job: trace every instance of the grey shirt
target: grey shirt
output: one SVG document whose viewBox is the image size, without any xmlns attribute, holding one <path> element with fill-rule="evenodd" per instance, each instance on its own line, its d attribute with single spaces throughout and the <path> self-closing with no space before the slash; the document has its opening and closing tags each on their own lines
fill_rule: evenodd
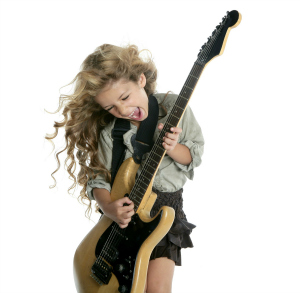
<svg viewBox="0 0 300 293">
<path fill-rule="evenodd" d="M 187 180 L 187 178 L 192 180 L 194 176 L 194 168 L 199 166 L 201 163 L 201 157 L 203 153 L 204 141 L 201 129 L 195 118 L 191 109 L 188 104 L 178 126 L 178 127 L 182 128 L 182 133 L 180 133 L 178 143 L 182 144 L 188 147 L 191 153 L 192 161 L 189 165 L 184 165 L 174 161 L 171 157 L 166 154 L 161 162 L 153 182 L 153 187 L 162 192 L 173 192 L 182 188 Z M 108 170 L 111 170 L 112 156 L 113 140 L 111 134 L 116 118 L 115 118 L 100 132 L 100 139 L 102 142 L 104 153 L 101 153 L 100 148 L 98 148 L 98 153 L 100 160 Z M 87 194 L 90 199 L 94 200 L 92 192 L 92 188 L 102 188 L 107 189 L 110 193 L 111 189 L 110 183 L 106 182 L 103 175 L 97 175 L 97 177 L 88 181 L 87 186 Z M 131 123 L 130 124 L 131 129 L 123 135 L 124 143 L 127 147 L 125 153 L 125 160 L 133 155 L 133 148 L 131 144 L 131 136 L 137 132 L 137 127 Z M 165 123 L 172 108 L 178 96 L 174 94 L 168 94 L 163 103 L 168 112 L 167 116 L 158 118 L 158 123 Z M 150 153 L 146 153 L 142 158 L 142 162 L 136 174 L 139 175 Z M 159 104 L 160 104 L 164 98 L 166 94 L 154 94 Z M 157 126 L 152 140 L 156 141 L 160 133 Z M 159 116 L 163 116 L 165 112 L 161 106 L 159 105 Z"/>
</svg>

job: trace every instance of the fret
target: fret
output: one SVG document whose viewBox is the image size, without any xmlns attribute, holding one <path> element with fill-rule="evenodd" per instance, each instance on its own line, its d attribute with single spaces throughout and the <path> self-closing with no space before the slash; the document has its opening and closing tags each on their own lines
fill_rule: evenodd
<svg viewBox="0 0 300 293">
<path fill-rule="evenodd" d="M 181 95 L 178 96 L 182 98 L 183 98 L 188 101 L 190 99 L 188 98 L 187 98 Z"/>
<path fill-rule="evenodd" d="M 135 183 L 137 184 L 143 189 L 146 191 L 148 187 L 149 182 L 148 184 L 143 181 L 140 179 Z"/>
<path fill-rule="evenodd" d="M 182 113 L 184 110 L 183 108 L 178 105 L 175 104 L 174 107 L 174 109 L 172 110 L 177 111 Z M 177 108 L 179 109 L 175 109 L 175 107 Z"/>
<path fill-rule="evenodd" d="M 146 188 L 142 188 L 141 186 L 138 186 L 138 189 L 135 190 L 135 195 L 139 197 L 140 198 L 142 198 L 144 194 L 147 189 L 147 185 Z"/>
<path fill-rule="evenodd" d="M 190 74 L 188 75 L 198 80 L 199 78 L 193 75 Z"/>
<path fill-rule="evenodd" d="M 182 108 L 179 106 L 175 104 L 174 107 L 176 107 L 183 111 L 184 111 L 184 108 Z"/>
<path fill-rule="evenodd" d="M 165 151 L 165 150 L 162 146 L 158 145 L 157 147 L 161 150 Z"/>
<path fill-rule="evenodd" d="M 154 154 L 159 155 L 161 154 L 159 154 L 154 151 L 153 152 Z M 160 145 L 157 145 L 157 147 L 161 149 Z"/>
<path fill-rule="evenodd" d="M 162 144 L 164 142 L 163 138 L 166 132 L 171 132 L 170 128 L 178 125 L 179 121 L 183 114 L 189 101 L 192 94 L 197 83 L 204 66 L 199 64 L 195 63 L 192 69 L 171 110 L 162 130 L 154 144 L 150 153 L 142 170 L 137 179 L 130 195 L 130 198 L 132 195 L 136 211 L 146 192 L 153 177 L 160 163 L 166 152 L 166 151 Z"/>
<path fill-rule="evenodd" d="M 172 114 L 171 112 L 169 115 L 169 116 L 174 117 L 177 119 L 181 118 L 177 116 Z"/>
<path fill-rule="evenodd" d="M 188 76 L 187 80 L 185 82 L 184 86 L 187 85 L 192 89 L 194 89 L 196 87 L 198 80 L 198 79 L 191 78 Z M 197 72 L 194 73 L 197 74 Z"/>
<path fill-rule="evenodd" d="M 154 162 L 156 164 L 152 164 L 151 166 L 155 168 L 156 169 L 158 164 L 157 161 L 154 160 L 150 157 L 151 153 L 150 154 L 148 159 Z M 150 164 L 148 165 L 150 166 Z"/>
<path fill-rule="evenodd" d="M 194 89 L 189 87 L 186 85 L 183 86 L 186 87 L 191 90 L 193 91 Z"/>
<path fill-rule="evenodd" d="M 140 195 L 140 196 L 137 194 L 135 194 L 134 198 L 132 200 L 134 201 L 136 198 L 137 197 L 141 200 L 143 198 L 143 194 Z"/>
<path fill-rule="evenodd" d="M 180 94 L 184 94 L 186 97 L 186 98 L 190 96 L 192 92 L 193 91 L 191 91 L 188 89 L 184 89 L 183 92 L 182 90 Z M 189 91 L 191 92 L 186 92 Z"/>
<path fill-rule="evenodd" d="M 135 191 L 133 198 L 132 196 L 133 199 L 131 200 L 136 200 L 137 202 L 141 201 L 144 196 L 145 193 L 147 189 L 146 188 L 143 192 L 139 191 L 139 193 L 136 193 Z"/>
<path fill-rule="evenodd" d="M 138 186 L 136 189 L 136 191 L 140 191 L 141 187 Z"/>
<path fill-rule="evenodd" d="M 187 104 L 186 100 L 181 99 L 177 101 L 179 102 L 177 104 L 181 106 L 179 107 L 185 108 Z"/>
<path fill-rule="evenodd" d="M 135 193 L 133 197 L 131 198 L 133 202 L 134 201 L 138 206 L 139 204 L 143 198 L 147 189 L 146 188 L 145 192 L 138 194 Z"/>
<path fill-rule="evenodd" d="M 148 166 L 152 168 L 152 169 L 156 169 L 157 166 L 159 161 L 160 161 L 161 157 L 160 155 L 151 154 L 151 158 L 150 155 L 148 158 L 152 159 L 151 160 L 156 162 L 155 166 L 151 164 L 150 166 L 150 164 L 146 162 L 145 167 L 147 166 L 148 168 Z"/>
<path fill-rule="evenodd" d="M 148 167 L 152 169 L 152 171 L 151 171 L 154 175 L 154 173 L 156 169 L 157 168 L 154 168 L 151 166 L 147 164 L 147 166 L 145 165 L 145 169 L 147 167 L 148 168 Z"/>
<path fill-rule="evenodd" d="M 167 123 L 165 123 L 163 128 L 162 131 L 165 131 L 171 128 L 172 127 L 174 126 L 172 125 L 167 121 L 165 122 Z"/>
<path fill-rule="evenodd" d="M 189 99 L 183 100 L 182 98 L 180 102 L 179 100 L 179 103 L 180 107 L 185 108 L 188 102 L 187 100 Z"/>
<path fill-rule="evenodd" d="M 157 140 L 155 147 L 153 147 L 153 150 L 156 150 L 160 153 L 158 154 L 153 152 L 152 156 L 151 154 L 151 159 L 157 162 L 157 165 L 159 161 L 160 161 L 162 153 L 160 152 L 162 151 L 157 150 L 157 145 L 158 141 L 161 141 L 161 135 Z"/>
<path fill-rule="evenodd" d="M 153 161 L 155 164 L 151 164 L 151 166 L 153 166 L 156 170 L 158 163 L 158 162 L 149 156 L 149 160 Z"/>
<path fill-rule="evenodd" d="M 146 179 L 147 182 L 149 179 L 150 178 L 146 177 L 141 173 L 139 177 L 143 177 L 140 179 L 143 180 L 143 178 Z M 143 181 L 142 181 L 143 183 L 145 182 Z M 149 180 L 149 182 L 150 182 L 150 181 Z"/>
<path fill-rule="evenodd" d="M 146 170 L 143 170 L 146 172 L 151 175 L 153 175 L 153 173 Z"/>
<path fill-rule="evenodd" d="M 162 136 L 165 134 L 161 134 L 158 138 L 156 142 L 156 143 L 161 144 L 163 141 Z"/>
<path fill-rule="evenodd" d="M 194 90 L 188 89 L 190 88 L 185 87 L 185 89 L 181 91 L 183 92 L 179 93 L 182 94 L 187 98 L 189 99 L 193 91 Z"/>
<path fill-rule="evenodd" d="M 182 115 L 183 111 L 181 110 L 179 111 L 176 109 L 175 108 L 173 112 L 177 115 L 180 115 L 176 117 L 180 118 Z M 173 113 L 172 115 L 174 116 Z M 171 111 L 171 113 L 172 113 L 172 112 Z"/>
</svg>

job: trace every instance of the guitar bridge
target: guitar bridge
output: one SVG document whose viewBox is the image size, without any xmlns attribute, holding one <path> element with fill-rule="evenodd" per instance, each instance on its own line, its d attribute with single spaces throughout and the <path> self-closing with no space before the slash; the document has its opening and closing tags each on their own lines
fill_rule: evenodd
<svg viewBox="0 0 300 293">
<path fill-rule="evenodd" d="M 91 274 L 90 277 L 92 277 L 99 285 L 103 285 L 103 284 L 100 279 L 93 274 Z"/>
<path fill-rule="evenodd" d="M 102 261 L 94 263 L 94 264 L 91 269 L 92 274 L 90 275 L 95 281 L 101 285 L 106 284 L 108 284 L 111 278 L 112 274 L 112 267 L 102 260 Z"/>
</svg>

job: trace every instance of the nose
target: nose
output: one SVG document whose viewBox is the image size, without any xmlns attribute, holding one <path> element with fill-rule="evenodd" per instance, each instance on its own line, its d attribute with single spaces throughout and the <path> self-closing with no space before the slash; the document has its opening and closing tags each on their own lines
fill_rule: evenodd
<svg viewBox="0 0 300 293">
<path fill-rule="evenodd" d="M 123 105 L 119 105 L 118 107 L 118 111 L 121 116 L 126 117 L 129 115 L 130 115 L 130 113 L 128 114 L 125 106 Z"/>
</svg>

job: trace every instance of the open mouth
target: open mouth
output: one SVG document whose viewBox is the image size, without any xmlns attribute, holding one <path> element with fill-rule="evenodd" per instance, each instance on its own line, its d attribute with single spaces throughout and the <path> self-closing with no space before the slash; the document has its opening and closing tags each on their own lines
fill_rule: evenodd
<svg viewBox="0 0 300 293">
<path fill-rule="evenodd" d="M 140 109 L 138 107 L 127 117 L 130 119 L 139 119 L 140 117 Z"/>
</svg>

